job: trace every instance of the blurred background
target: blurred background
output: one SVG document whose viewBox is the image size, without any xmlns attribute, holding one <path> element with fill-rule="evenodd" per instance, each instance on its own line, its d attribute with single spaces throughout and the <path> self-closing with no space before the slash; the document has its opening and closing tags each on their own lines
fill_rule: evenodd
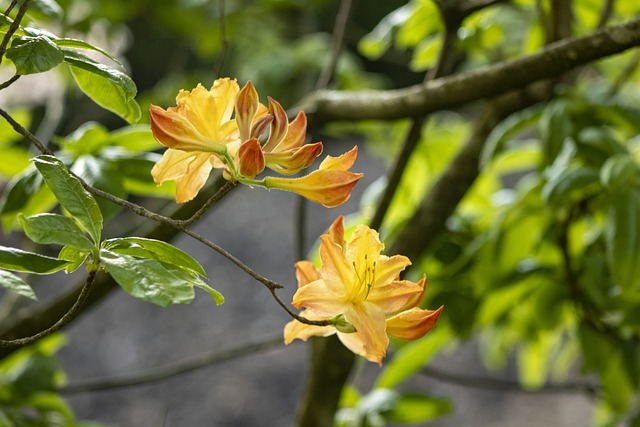
<svg viewBox="0 0 640 427">
<path fill-rule="evenodd" d="M 439 426 L 561 426 L 637 424 L 638 353 L 638 294 L 618 289 L 629 279 L 610 272 L 617 267 L 607 256 L 617 239 L 608 235 L 606 184 L 597 184 L 602 166 L 615 153 L 636 159 L 639 73 L 637 53 L 629 52 L 561 78 L 550 101 L 520 111 L 497 127 L 485 152 L 482 173 L 423 258 L 414 260 L 413 276 L 426 272 L 429 279 L 426 307 L 446 306 L 429 354 L 420 356 L 424 368 L 394 384 L 398 392 L 426 394 L 434 409 L 416 424 Z M 134 299 L 117 288 L 64 331 L 65 342 L 56 353 L 68 387 L 60 390 L 79 419 L 117 426 L 292 426 L 308 373 L 309 343 L 281 344 L 282 330 L 289 318 L 263 287 L 220 256 L 184 235 L 172 242 L 196 258 L 206 270 L 210 284 L 227 298 L 219 307 L 202 291 L 191 304 L 164 308 Z M 177 92 L 227 76 L 254 83 L 264 103 L 268 94 L 290 110 L 317 87 L 332 56 L 335 23 L 344 2 L 332 0 L 59 0 L 34 2 L 28 21 L 62 36 L 86 40 L 117 57 L 137 86 L 143 124 L 148 122 L 148 104 L 173 107 Z M 437 62 L 445 29 L 435 2 L 428 0 L 353 1 L 339 57 L 326 87 L 335 90 L 393 89 L 421 83 Z M 456 43 L 449 58 L 449 73 L 458 73 L 533 53 L 555 38 L 588 34 L 600 26 L 638 16 L 640 5 L 606 1 L 468 1 L 481 6 L 455 31 Z M 300 201 L 292 194 L 242 186 L 233 190 L 194 227 L 259 273 L 283 285 L 282 299 L 289 302 L 295 290 L 296 230 Z M 352 170 L 365 173 L 348 202 L 333 210 L 306 203 L 304 252 L 313 259 L 317 237 L 341 214 L 351 224 L 370 219 L 410 123 L 405 119 L 391 122 L 340 122 L 310 127 L 309 139 L 324 141 L 324 154 L 337 155 L 358 144 L 360 156 Z M 36 135 L 76 160 L 81 155 L 74 143 L 99 135 L 106 141 L 127 123 L 94 103 L 72 85 L 68 71 L 24 77 L 1 93 L 0 103 Z M 381 230 L 383 240 L 398 237 L 432 185 L 474 131 L 473 123 L 484 106 L 476 103 L 431 115 Z M 376 405 L 374 393 L 386 368 L 359 360 L 355 368 L 342 416 L 354 426 L 401 425 L 383 418 L 385 397 Z M 118 187 L 110 172 L 96 167 L 95 183 L 159 212 L 173 209 L 172 187 L 155 188 L 149 177 Z M 157 368 L 168 374 L 171 364 L 237 348 L 258 343 L 261 349 L 157 381 L 140 377 L 142 384 L 111 387 L 108 380 Z M 26 146 L 5 122 L 1 123 L 4 201 L 29 160 Z M 577 278 L 585 278 L 584 297 L 576 297 L 566 279 L 558 230 L 575 219 L 569 230 Z M 111 207 L 105 237 L 145 233 L 144 221 Z M 77 284 L 82 275 L 59 273 L 33 285 L 42 303 Z M 141 128 L 138 176 L 145 175 L 160 153 Z M 18 246 L 25 242 L 10 212 L 4 209 L 1 245 Z M 560 2 L 570 4 L 566 32 L 551 31 L 549 26 Z M 6 293 L 0 303 L 0 319 L 8 319 L 27 304 Z M 591 334 L 581 331 L 592 301 L 601 327 Z M 593 180 L 573 181 L 562 172 L 593 168 Z M 0 81 L 8 80 L 14 70 L 3 64 Z M 621 336 L 625 343 L 625 357 L 614 352 Z M 390 349 L 389 362 L 404 346 L 398 343 Z M 611 345 L 607 334 L 612 328 L 620 332 Z M 578 141 L 572 149 L 562 145 L 566 140 Z M 606 373 L 599 363 L 616 365 Z M 81 390 L 88 381 L 96 390 Z"/>
</svg>

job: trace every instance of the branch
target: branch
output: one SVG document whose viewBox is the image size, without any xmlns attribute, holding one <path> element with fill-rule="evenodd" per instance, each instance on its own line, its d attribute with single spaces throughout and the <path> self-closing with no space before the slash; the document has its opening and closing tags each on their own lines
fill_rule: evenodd
<svg viewBox="0 0 640 427">
<path fill-rule="evenodd" d="M 78 314 L 83 307 L 91 291 L 97 271 L 90 271 L 86 280 L 73 306 L 53 325 L 33 335 L 27 337 L 7 340 L 0 340 L 0 347 L 9 348 L 15 348 L 24 346 L 32 343 L 40 339 L 50 335 L 59 330 L 73 320 Z"/>
<path fill-rule="evenodd" d="M 270 338 L 260 342 L 246 344 L 226 350 L 217 350 L 183 359 L 166 365 L 152 368 L 139 372 L 114 377 L 91 379 L 68 385 L 58 390 L 62 394 L 67 395 L 139 386 L 160 381 L 240 357 L 280 347 L 284 345 L 282 337 Z"/>
<path fill-rule="evenodd" d="M 538 389 L 525 389 L 517 382 L 493 378 L 462 375 L 456 374 L 431 367 L 425 367 L 421 370 L 421 374 L 425 375 L 430 379 L 466 387 L 493 390 L 504 392 L 518 392 L 530 394 L 548 394 L 574 392 L 580 392 L 595 396 L 598 390 L 598 386 L 587 382 L 571 382 L 555 384 L 548 384 Z"/>
<path fill-rule="evenodd" d="M 6 52 L 9 41 L 13 35 L 19 28 L 22 20 L 29 6 L 30 0 L 24 0 L 17 13 L 15 20 L 11 24 L 7 32 L 0 43 L 0 65 L 3 59 Z M 12 2 L 9 7 L 5 13 L 6 16 L 13 8 L 16 4 L 16 2 Z"/>
<path fill-rule="evenodd" d="M 491 98 L 508 92 L 515 89 L 521 89 L 534 82 L 558 75 L 584 64 L 624 51 L 640 44 L 640 17 L 623 24 L 599 30 L 587 36 L 559 41 L 530 56 L 481 68 L 477 70 L 440 79 L 402 89 L 386 91 L 318 91 L 307 98 L 298 106 L 309 114 L 315 115 L 315 119 L 324 122 L 343 120 L 353 121 L 374 119 L 389 120 L 418 116 L 464 104 L 484 98 Z"/>
</svg>

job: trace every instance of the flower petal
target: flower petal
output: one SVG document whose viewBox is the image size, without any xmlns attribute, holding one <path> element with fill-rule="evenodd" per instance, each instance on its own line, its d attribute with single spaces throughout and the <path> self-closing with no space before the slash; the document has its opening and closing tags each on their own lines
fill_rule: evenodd
<svg viewBox="0 0 640 427">
<path fill-rule="evenodd" d="M 153 167 L 151 171 L 152 176 L 157 185 L 160 185 L 166 181 L 178 179 L 187 173 L 191 162 L 197 154 L 197 152 L 188 152 L 171 149 L 167 149 L 161 158 Z"/>
<path fill-rule="evenodd" d="M 251 126 L 259 104 L 258 94 L 252 83 L 248 81 L 239 93 L 236 102 L 236 117 L 235 117 L 240 136 L 241 141 L 247 141 L 251 136 Z"/>
<path fill-rule="evenodd" d="M 322 153 L 323 147 L 321 141 L 313 144 L 308 144 L 298 148 L 285 151 L 265 152 L 265 157 L 266 165 L 271 169 L 281 174 L 290 175 L 310 166 L 318 156 Z"/>
<path fill-rule="evenodd" d="M 336 333 L 336 329 L 332 326 L 319 326 L 306 324 L 293 319 L 285 325 L 284 332 L 284 341 L 287 345 L 295 339 L 300 339 L 304 341 L 313 336 L 320 336 L 325 337 Z M 311 320 L 321 320 L 321 318 L 309 310 L 305 310 L 300 313 L 301 316 Z"/>
<path fill-rule="evenodd" d="M 253 178 L 264 170 L 265 166 L 265 158 L 260 144 L 257 138 L 251 138 L 243 143 L 240 147 L 238 151 L 239 167 L 239 171 L 242 176 L 252 179 Z"/>
<path fill-rule="evenodd" d="M 344 297 L 352 293 L 351 286 L 353 286 L 355 279 L 352 267 L 344 255 L 343 248 L 332 241 L 329 235 L 325 234 L 320 237 L 321 241 L 320 250 L 320 257 L 322 262 L 321 273 L 327 287 L 332 289 L 335 294 Z"/>
<path fill-rule="evenodd" d="M 179 149 L 185 151 L 195 151 L 221 153 L 226 152 L 226 146 L 204 135 L 190 122 L 184 117 L 170 109 L 166 111 L 159 107 L 154 105 L 150 105 L 150 118 L 151 128 L 154 138 L 161 144 L 169 148 Z"/>
<path fill-rule="evenodd" d="M 367 297 L 366 301 L 374 304 L 382 311 L 386 314 L 396 313 L 406 306 L 408 302 L 415 298 L 416 295 L 422 295 L 423 289 L 420 285 L 410 281 L 394 281 L 387 284 L 377 286 L 375 285 L 371 288 Z"/>
<path fill-rule="evenodd" d="M 343 248 L 343 253 L 345 248 L 344 229 L 344 216 L 341 215 L 335 220 L 329 228 L 326 234 L 328 236 L 329 240 Z"/>
<path fill-rule="evenodd" d="M 386 355 L 386 351 L 389 341 L 386 332 L 386 326 L 385 315 L 375 305 L 365 302 L 351 306 L 347 306 L 344 313 L 345 319 L 355 327 L 356 332 L 349 334 L 338 333 L 339 337 L 345 346 L 355 353 L 360 355 L 371 361 L 376 362 L 381 365 L 381 361 Z M 350 336 L 355 334 L 355 338 Z"/>
<path fill-rule="evenodd" d="M 357 181 L 363 177 L 363 173 L 354 173 L 338 170 L 317 170 L 308 175 L 300 178 L 266 177 L 264 181 L 266 187 L 279 189 L 294 192 L 308 199 L 321 204 L 327 207 L 335 207 L 343 203 L 349 199 L 351 192 Z"/>
<path fill-rule="evenodd" d="M 442 305 L 438 310 L 425 310 L 415 307 L 409 310 L 403 311 L 387 320 L 387 333 L 398 338 L 411 341 L 418 339 L 425 335 L 433 329 L 443 309 Z"/>
<path fill-rule="evenodd" d="M 337 157 L 327 156 L 322 162 L 319 167 L 320 170 L 337 170 L 346 171 L 350 169 L 353 165 L 357 157 L 358 147 L 354 146 L 350 151 L 341 155 Z"/>
<path fill-rule="evenodd" d="M 301 147 L 305 140 L 307 121 L 305 113 L 301 110 L 294 120 L 289 123 L 285 137 L 273 151 L 284 151 Z"/>
<path fill-rule="evenodd" d="M 271 124 L 269 138 L 262 148 L 266 152 L 270 152 L 275 149 L 283 138 L 287 131 L 288 123 L 288 118 L 284 109 L 277 101 L 269 97 L 268 99 L 269 103 L 269 112 L 274 118 Z"/>
<path fill-rule="evenodd" d="M 179 203 L 184 203 L 193 199 L 206 182 L 210 174 L 212 167 L 210 160 L 211 155 L 207 153 L 203 153 L 195 156 L 193 160 L 189 164 L 187 173 L 176 180 L 176 201 Z"/>
<path fill-rule="evenodd" d="M 375 284 L 380 285 L 385 284 L 397 279 L 399 275 L 407 266 L 411 265 L 411 261 L 407 257 L 400 255 L 396 255 L 389 257 L 381 254 L 377 260 Z"/>
<path fill-rule="evenodd" d="M 302 307 L 309 309 L 322 318 L 331 318 L 343 312 L 344 305 L 341 295 L 337 295 L 330 289 L 326 285 L 324 280 L 320 279 L 298 288 L 293 297 L 292 305 L 298 309 Z"/>
<path fill-rule="evenodd" d="M 304 286 L 309 283 L 313 282 L 322 278 L 320 272 L 316 266 L 312 263 L 308 261 L 298 261 L 295 265 L 296 269 L 296 278 L 298 282 L 298 287 Z"/>
</svg>

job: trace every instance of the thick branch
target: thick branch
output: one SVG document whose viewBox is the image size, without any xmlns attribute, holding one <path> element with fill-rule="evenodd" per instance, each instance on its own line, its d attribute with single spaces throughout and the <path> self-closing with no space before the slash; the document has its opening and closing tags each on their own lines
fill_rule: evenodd
<svg viewBox="0 0 640 427">
<path fill-rule="evenodd" d="M 374 92 L 320 91 L 313 94 L 301 103 L 300 107 L 322 122 L 341 120 L 355 121 L 372 119 L 389 120 L 419 116 L 484 98 L 491 98 L 516 89 L 521 89 L 534 82 L 556 76 L 577 67 L 607 56 L 616 54 L 640 44 L 640 17 L 624 24 L 599 30 L 587 36 L 567 40 L 554 43 L 539 52 L 523 58 L 501 63 L 458 75 L 439 79 L 404 89 Z"/>
</svg>

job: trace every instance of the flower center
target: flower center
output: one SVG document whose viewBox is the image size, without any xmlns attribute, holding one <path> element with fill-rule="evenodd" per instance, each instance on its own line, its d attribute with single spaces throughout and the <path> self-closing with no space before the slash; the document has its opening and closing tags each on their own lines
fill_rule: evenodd
<svg viewBox="0 0 640 427">
<path fill-rule="evenodd" d="M 369 263 L 368 257 L 365 253 L 364 260 L 364 268 L 358 268 L 355 261 L 353 263 L 354 271 L 357 279 L 356 284 L 354 288 L 357 294 L 365 293 L 363 300 L 366 300 L 370 292 L 373 287 L 375 282 L 376 270 L 376 261 Z"/>
</svg>

